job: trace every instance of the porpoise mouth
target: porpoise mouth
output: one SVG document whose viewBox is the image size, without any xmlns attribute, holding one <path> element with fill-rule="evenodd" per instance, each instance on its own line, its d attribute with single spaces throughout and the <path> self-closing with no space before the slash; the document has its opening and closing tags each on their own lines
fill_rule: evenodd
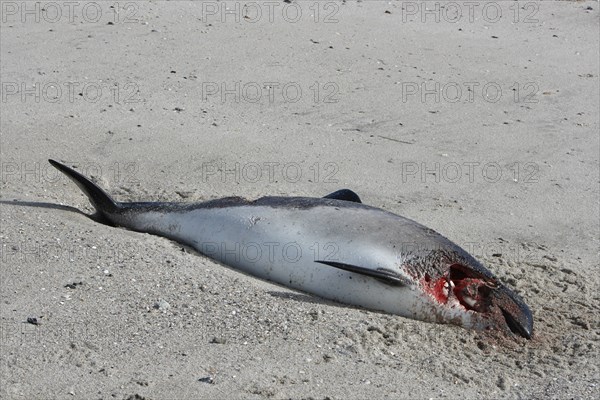
<svg viewBox="0 0 600 400">
<path fill-rule="evenodd" d="M 465 309 L 480 312 L 485 312 L 489 311 L 490 303 L 490 294 L 497 286 L 495 283 L 460 264 L 454 264 L 450 267 L 449 276 L 452 290 L 457 299 Z"/>
<path fill-rule="evenodd" d="M 530 339 L 533 331 L 533 318 L 531 312 L 519 296 L 493 278 L 487 277 L 464 265 L 455 263 L 450 266 L 447 274 L 434 281 L 427 273 L 424 278 L 423 288 L 441 304 L 458 303 L 467 311 L 483 314 L 499 329 L 506 329 L 517 335 Z"/>
</svg>

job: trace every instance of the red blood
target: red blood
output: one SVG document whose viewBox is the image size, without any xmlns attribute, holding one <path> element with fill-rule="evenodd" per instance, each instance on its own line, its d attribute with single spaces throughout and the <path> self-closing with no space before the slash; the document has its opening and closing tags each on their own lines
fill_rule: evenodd
<svg viewBox="0 0 600 400">
<path fill-rule="evenodd" d="M 444 287 L 447 283 L 446 278 L 442 277 L 435 281 L 431 281 L 430 277 L 427 273 L 421 281 L 422 286 L 426 292 L 430 294 L 438 303 L 443 304 L 447 303 L 448 299 L 447 293 Z"/>
</svg>

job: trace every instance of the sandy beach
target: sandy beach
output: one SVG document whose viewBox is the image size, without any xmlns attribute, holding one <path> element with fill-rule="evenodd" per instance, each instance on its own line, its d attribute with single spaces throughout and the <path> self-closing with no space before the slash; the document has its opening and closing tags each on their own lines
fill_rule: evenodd
<svg viewBox="0 0 600 400">
<path fill-rule="evenodd" d="M 7 399 L 362 399 L 366 398 L 425 399 L 596 399 L 600 397 L 600 266 L 599 5 L 597 1 L 414 2 L 410 1 L 294 1 L 289 2 L 155 1 L 125 2 L 0 2 L 1 132 L 0 398 Z M 78 188 L 46 162 L 50 158 L 69 164 L 93 179 L 119 201 L 202 201 L 229 196 L 322 196 L 344 187 L 356 191 L 366 203 L 421 222 L 466 249 L 527 302 L 534 314 L 534 338 L 501 338 L 451 325 L 432 324 L 340 305 L 241 274 L 164 238 L 103 225 L 87 218 L 94 210 Z"/>
</svg>

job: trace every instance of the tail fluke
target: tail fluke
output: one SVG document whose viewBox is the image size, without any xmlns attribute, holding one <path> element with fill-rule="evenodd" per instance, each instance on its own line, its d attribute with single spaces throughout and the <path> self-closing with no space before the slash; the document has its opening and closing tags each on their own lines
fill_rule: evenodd
<svg viewBox="0 0 600 400">
<path fill-rule="evenodd" d="M 80 173 L 65 165 L 53 160 L 49 159 L 50 164 L 62 172 L 75 182 L 80 189 L 84 192 L 89 199 L 91 203 L 96 209 L 99 217 L 108 221 L 111 221 L 110 214 L 116 213 L 120 207 L 119 203 L 114 201 L 107 193 L 94 183 Z"/>
</svg>

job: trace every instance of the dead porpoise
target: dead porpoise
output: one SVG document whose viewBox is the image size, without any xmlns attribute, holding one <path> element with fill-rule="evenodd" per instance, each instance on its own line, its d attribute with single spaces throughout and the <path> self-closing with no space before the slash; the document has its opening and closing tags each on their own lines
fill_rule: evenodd
<svg viewBox="0 0 600 400">
<path fill-rule="evenodd" d="M 51 164 L 72 179 L 87 196 L 97 211 L 96 220 L 111 225 L 162 236 L 191 247 L 203 254 L 233 268 L 262 279 L 338 302 L 424 321 L 458 324 L 466 328 L 494 330 L 531 338 L 533 331 L 533 318 L 530 310 L 520 297 L 505 286 L 473 257 L 457 245 L 438 233 L 411 220 L 383 210 L 363 204 L 355 193 L 349 190 L 340 190 L 322 198 L 296 197 L 264 197 L 251 201 L 236 196 L 199 203 L 132 202 L 128 203 L 116 202 L 98 186 L 76 171 L 56 161 L 48 160 Z"/>
</svg>

